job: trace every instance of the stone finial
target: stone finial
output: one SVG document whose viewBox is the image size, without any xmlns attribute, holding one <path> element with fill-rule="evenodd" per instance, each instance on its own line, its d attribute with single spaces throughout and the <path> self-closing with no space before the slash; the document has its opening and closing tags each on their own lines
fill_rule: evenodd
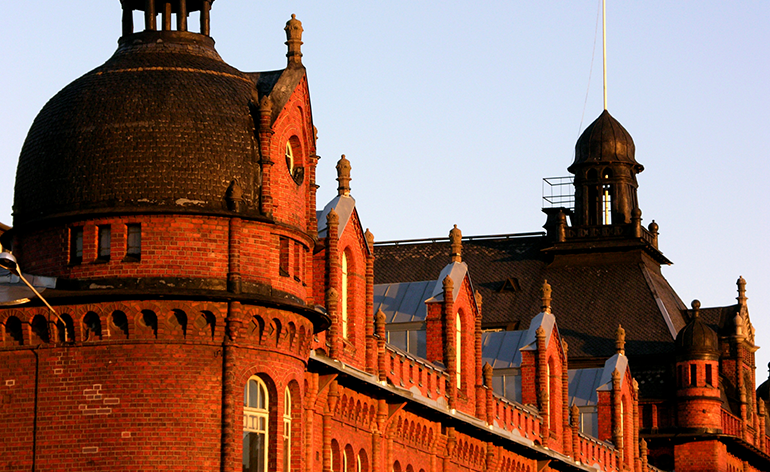
<svg viewBox="0 0 770 472">
<path fill-rule="evenodd" d="M 456 223 L 451 231 L 450 229 L 449 236 L 451 244 L 451 262 L 461 262 L 462 260 L 461 256 L 462 250 L 462 233 L 460 229 L 458 229 Z"/>
<path fill-rule="evenodd" d="M 733 323 L 735 327 L 735 331 L 734 335 L 741 339 L 745 336 L 744 321 L 743 317 L 741 315 L 739 311 L 733 319 Z"/>
<path fill-rule="evenodd" d="M 571 422 L 572 427 L 574 428 L 578 428 L 580 423 L 580 414 L 579 409 L 576 404 L 573 403 L 573 404 L 570 410 Z"/>
<path fill-rule="evenodd" d="M 493 370 L 492 366 L 488 363 L 485 363 L 482 369 L 484 382 L 484 385 L 488 387 L 488 388 L 492 388 L 492 382 Z"/>
<path fill-rule="evenodd" d="M 478 308 L 480 312 L 483 304 L 483 298 L 481 294 L 477 289 L 474 293 L 474 298 Z"/>
<path fill-rule="evenodd" d="M 652 220 L 648 227 L 649 232 L 652 234 L 653 245 L 656 249 L 658 247 L 658 243 L 659 227 L 655 220 Z"/>
<path fill-rule="evenodd" d="M 634 378 L 632 382 L 632 385 L 634 392 L 638 392 L 639 390 L 639 386 L 638 381 Z"/>
<path fill-rule="evenodd" d="M 540 338 L 544 339 L 546 334 L 544 329 L 542 325 L 536 329 L 536 338 Z"/>
<path fill-rule="evenodd" d="M 700 314 L 699 312 L 701 305 L 700 301 L 696 299 L 695 299 L 691 302 L 691 306 L 693 311 L 693 319 L 698 318 Z"/>
<path fill-rule="evenodd" d="M 327 303 L 335 303 L 338 301 L 339 297 L 337 290 L 333 287 L 330 287 L 326 292 L 326 297 Z"/>
<path fill-rule="evenodd" d="M 233 179 L 230 184 L 226 191 L 225 199 L 227 204 L 227 206 L 230 211 L 239 212 L 241 208 L 241 204 L 243 201 L 243 191 L 237 179 Z"/>
<path fill-rule="evenodd" d="M 567 342 L 566 339 L 562 338 L 562 349 L 566 358 L 568 354 L 569 347 Z"/>
<path fill-rule="evenodd" d="M 552 301 L 551 295 L 552 291 L 551 286 L 545 279 L 541 289 L 542 300 L 541 311 L 547 313 L 551 313 L 551 299 Z"/>
<path fill-rule="evenodd" d="M 386 316 L 384 312 L 379 308 L 375 316 L 375 332 L 379 335 L 384 335 L 385 331 Z"/>
<path fill-rule="evenodd" d="M 346 196 L 350 195 L 351 167 L 350 161 L 346 159 L 346 157 L 343 153 L 336 166 L 338 177 L 337 176 L 338 186 L 338 196 Z"/>
<path fill-rule="evenodd" d="M 335 210 L 331 209 L 327 215 L 326 218 L 327 222 L 327 226 L 336 225 L 339 223 L 339 216 Z"/>
<path fill-rule="evenodd" d="M 624 329 L 623 329 L 621 323 L 616 330 L 615 334 L 616 340 L 615 339 L 616 348 L 616 352 L 619 354 L 625 355 L 625 340 L 626 334 Z"/>
<path fill-rule="evenodd" d="M 615 368 L 612 373 L 611 376 L 613 383 L 618 382 L 620 382 L 621 372 L 616 368 Z"/>
<path fill-rule="evenodd" d="M 742 307 L 747 305 L 746 288 L 746 281 L 741 275 L 736 283 L 738 288 L 738 292 L 739 296 L 737 298 L 738 302 Z"/>
<path fill-rule="evenodd" d="M 766 411 L 765 402 L 762 398 L 758 398 L 757 405 L 758 403 L 758 414 L 762 417 L 766 416 Z"/>
<path fill-rule="evenodd" d="M 373 233 L 370 232 L 369 228 L 367 228 L 364 235 L 368 245 L 369 249 L 373 251 L 374 241 L 374 237 Z"/>
<path fill-rule="evenodd" d="M 450 276 L 448 275 L 443 279 L 442 283 L 443 285 L 443 289 L 445 292 L 452 291 L 454 287 L 454 283 Z"/>
<path fill-rule="evenodd" d="M 303 30 L 301 22 L 296 19 L 296 15 L 292 14 L 284 29 L 286 33 L 287 40 L 285 44 L 288 46 L 287 56 L 289 65 L 296 64 L 301 64 L 302 52 L 301 54 L 302 36 Z"/>
</svg>

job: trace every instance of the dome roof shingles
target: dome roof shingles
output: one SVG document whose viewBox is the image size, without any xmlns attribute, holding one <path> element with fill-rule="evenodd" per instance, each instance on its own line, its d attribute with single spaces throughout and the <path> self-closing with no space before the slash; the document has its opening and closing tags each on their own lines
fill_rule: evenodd
<svg viewBox="0 0 770 472">
<path fill-rule="evenodd" d="M 628 131 L 606 110 L 590 125 L 586 128 L 577 141 L 575 148 L 575 159 L 568 169 L 574 174 L 578 166 L 585 164 L 613 164 L 618 163 L 631 165 L 636 173 L 643 171 L 644 167 L 635 160 L 635 146 L 632 138 Z"/>
<path fill-rule="evenodd" d="M 108 208 L 112 211 L 143 209 L 183 211 L 219 211 L 225 209 L 224 195 L 230 182 L 236 178 L 244 189 L 244 199 L 248 206 L 258 191 L 258 148 L 249 104 L 255 93 L 255 75 L 243 73 L 224 63 L 213 48 L 213 41 L 193 34 L 175 33 L 158 42 L 158 34 L 140 33 L 124 39 L 115 54 L 103 65 L 71 83 L 49 101 L 33 123 L 21 153 L 17 173 L 14 208 L 15 224 L 63 214 Z"/>
</svg>

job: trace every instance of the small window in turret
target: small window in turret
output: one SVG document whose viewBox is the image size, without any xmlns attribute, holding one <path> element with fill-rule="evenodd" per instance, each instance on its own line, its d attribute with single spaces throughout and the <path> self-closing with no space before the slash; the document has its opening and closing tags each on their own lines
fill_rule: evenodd
<svg viewBox="0 0 770 472">
<path fill-rule="evenodd" d="M 103 226 L 98 226 L 98 247 L 97 262 L 106 262 L 110 260 L 111 248 L 111 228 L 108 224 Z"/>
<path fill-rule="evenodd" d="M 126 255 L 124 261 L 127 262 L 139 262 L 141 255 L 141 224 L 126 224 Z"/>
<path fill-rule="evenodd" d="M 83 227 L 74 227 L 70 229 L 70 264 L 74 265 L 82 263 L 83 251 Z"/>
</svg>

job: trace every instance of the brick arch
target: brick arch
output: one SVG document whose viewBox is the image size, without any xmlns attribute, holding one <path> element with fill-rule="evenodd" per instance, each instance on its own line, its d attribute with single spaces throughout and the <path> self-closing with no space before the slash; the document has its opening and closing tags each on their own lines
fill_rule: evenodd
<svg viewBox="0 0 770 472">
<path fill-rule="evenodd" d="M 103 318 L 97 311 L 89 310 L 80 317 L 81 339 L 85 342 L 91 342 L 100 341 L 103 336 L 103 328 L 104 324 L 102 320 Z"/>
<path fill-rule="evenodd" d="M 186 338 L 189 324 L 189 318 L 186 311 L 181 307 L 177 307 L 170 310 L 169 314 L 166 317 L 166 323 L 169 329 L 169 334 L 176 339 L 177 337 Z"/>
<path fill-rule="evenodd" d="M 276 347 L 279 347 L 283 338 L 285 334 L 283 331 L 283 326 L 281 320 L 277 317 L 273 317 L 270 323 L 274 330 L 271 334 L 274 338 Z"/>
<path fill-rule="evenodd" d="M 51 342 L 48 324 L 48 320 L 42 315 L 39 314 L 34 316 L 30 323 L 30 338 L 31 344 L 47 343 Z"/>
</svg>

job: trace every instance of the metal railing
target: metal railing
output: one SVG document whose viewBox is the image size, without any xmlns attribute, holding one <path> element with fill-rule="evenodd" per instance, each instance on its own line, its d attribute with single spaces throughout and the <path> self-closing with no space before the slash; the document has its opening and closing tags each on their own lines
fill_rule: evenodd
<svg viewBox="0 0 770 472">
<path fill-rule="evenodd" d="M 563 177 L 553 177 L 543 178 L 542 187 L 543 208 L 566 208 L 570 210 L 574 210 L 575 201 L 573 179 L 572 175 Z"/>
</svg>

